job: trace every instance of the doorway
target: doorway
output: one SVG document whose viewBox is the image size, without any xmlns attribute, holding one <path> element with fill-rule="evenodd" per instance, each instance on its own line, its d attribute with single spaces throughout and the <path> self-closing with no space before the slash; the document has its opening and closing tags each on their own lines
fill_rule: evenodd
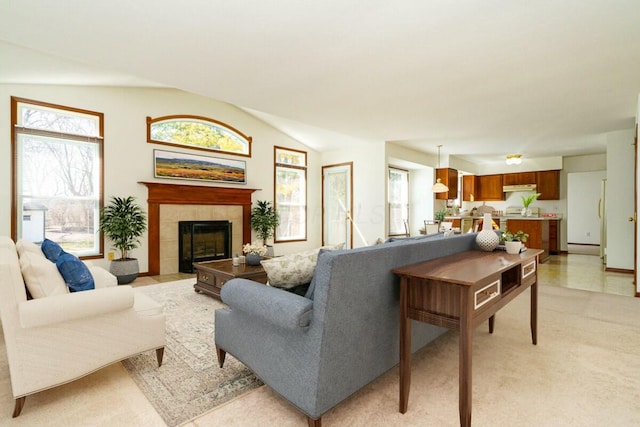
<svg viewBox="0 0 640 427">
<path fill-rule="evenodd" d="M 345 243 L 345 248 L 348 249 L 352 248 L 352 214 L 353 210 L 352 201 L 352 183 L 353 177 L 352 172 L 353 162 L 324 166 L 322 168 L 322 245 Z"/>
</svg>

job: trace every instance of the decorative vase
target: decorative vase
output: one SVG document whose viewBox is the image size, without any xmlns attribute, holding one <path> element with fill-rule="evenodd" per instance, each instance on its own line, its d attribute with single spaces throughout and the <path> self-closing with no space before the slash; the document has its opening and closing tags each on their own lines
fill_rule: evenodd
<svg viewBox="0 0 640 427">
<path fill-rule="evenodd" d="M 530 217 L 532 213 L 531 209 L 529 208 L 523 208 L 521 211 L 521 215 L 525 217 Z"/>
<path fill-rule="evenodd" d="M 519 254 L 522 246 L 522 243 L 519 241 L 506 241 L 505 244 L 505 248 L 507 253 L 510 254 Z"/>
<path fill-rule="evenodd" d="M 491 213 L 485 213 L 483 219 L 483 229 L 477 234 L 476 239 L 476 243 L 481 250 L 486 251 L 494 251 L 499 244 L 499 238 L 497 234 L 493 231 Z"/>
<path fill-rule="evenodd" d="M 262 258 L 262 256 L 254 253 L 247 253 L 246 256 L 246 264 L 253 265 L 251 266 L 256 266 L 260 265 L 260 262 Z"/>
</svg>

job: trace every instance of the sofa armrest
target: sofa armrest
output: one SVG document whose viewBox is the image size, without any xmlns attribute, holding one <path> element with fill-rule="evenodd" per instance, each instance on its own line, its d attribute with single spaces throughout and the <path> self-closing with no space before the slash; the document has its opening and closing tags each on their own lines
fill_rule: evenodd
<svg viewBox="0 0 640 427">
<path fill-rule="evenodd" d="M 257 317 L 265 321 L 280 327 L 293 330 L 308 327 L 312 317 L 313 301 L 302 296 L 280 289 L 264 285 L 250 280 L 237 278 L 225 283 L 221 291 L 221 299 L 233 310 L 238 310 Z"/>
<path fill-rule="evenodd" d="M 48 325 L 85 318 L 98 316 L 104 314 L 133 308 L 134 302 L 134 292 L 130 285 L 106 288 L 53 296 L 25 301 L 19 304 L 19 311 L 20 323 L 23 328 L 30 328 Z"/>
</svg>

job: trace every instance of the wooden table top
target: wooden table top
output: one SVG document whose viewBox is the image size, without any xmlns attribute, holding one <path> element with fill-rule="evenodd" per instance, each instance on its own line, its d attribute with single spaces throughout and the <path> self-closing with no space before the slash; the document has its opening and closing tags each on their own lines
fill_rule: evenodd
<svg viewBox="0 0 640 427">
<path fill-rule="evenodd" d="M 523 263 L 541 254 L 542 249 L 530 249 L 519 254 L 509 254 L 504 251 L 496 251 L 490 252 L 475 250 L 463 252 L 394 269 L 394 273 L 401 276 L 408 276 L 472 286 L 482 279 L 510 269 L 515 265 Z"/>
<path fill-rule="evenodd" d="M 240 277 L 241 276 L 264 272 L 262 265 L 253 266 L 246 263 L 233 266 L 232 259 L 225 259 L 223 260 L 218 260 L 194 263 L 194 267 L 198 268 L 198 269 L 215 271 Z"/>
</svg>

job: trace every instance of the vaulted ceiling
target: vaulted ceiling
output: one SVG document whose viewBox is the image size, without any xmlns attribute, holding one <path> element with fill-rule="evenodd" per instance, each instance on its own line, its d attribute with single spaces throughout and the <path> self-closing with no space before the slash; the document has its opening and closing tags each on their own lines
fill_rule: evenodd
<svg viewBox="0 0 640 427">
<path fill-rule="evenodd" d="M 93 2 L 82 0 L 27 0 L 1 2 L 0 10 L 0 83 L 42 83 L 96 85 L 167 86 L 218 99 L 248 110 L 320 150 L 333 149 L 331 135 L 336 133 L 367 141 L 391 141 L 435 154 L 439 143 L 444 153 L 485 162 L 501 160 L 511 151 L 530 157 L 562 156 L 605 152 L 606 132 L 633 128 L 640 89 L 640 0 L 456 0 L 334 0 L 312 1 L 290 0 L 185 0 L 181 2 L 158 0 Z"/>
</svg>

